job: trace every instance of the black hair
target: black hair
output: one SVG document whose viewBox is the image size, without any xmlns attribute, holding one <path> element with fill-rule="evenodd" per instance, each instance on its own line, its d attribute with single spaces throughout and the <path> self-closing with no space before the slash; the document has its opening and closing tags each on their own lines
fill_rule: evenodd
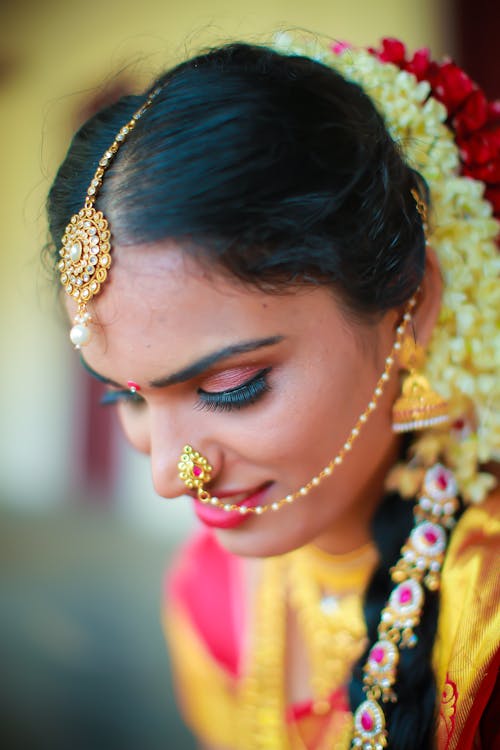
<svg viewBox="0 0 500 750">
<path fill-rule="evenodd" d="M 151 108 L 136 125 L 107 173 L 97 202 L 110 220 L 115 245 L 177 239 L 244 281 L 275 290 L 297 283 L 331 284 L 353 311 L 374 314 L 402 304 L 417 288 L 424 268 L 424 237 L 411 189 L 423 190 L 421 178 L 405 164 L 380 115 L 361 89 L 326 66 L 303 57 L 281 55 L 265 47 L 231 44 L 183 63 L 156 80 L 151 88 L 162 87 Z M 59 244 L 69 217 L 80 208 L 98 161 L 124 123 L 144 101 L 144 97 L 126 97 L 85 124 L 76 135 L 50 192 L 48 204 L 50 227 L 55 247 Z"/>
<path fill-rule="evenodd" d="M 411 189 L 427 198 L 423 179 L 407 165 L 370 98 L 356 85 L 325 65 L 304 57 L 279 54 L 269 48 L 237 43 L 218 48 L 184 62 L 160 77 L 142 97 L 125 97 L 87 122 L 76 134 L 48 198 L 49 225 L 56 251 L 69 218 L 82 207 L 87 188 L 101 157 L 118 132 L 156 87 L 162 87 L 152 106 L 138 122 L 105 175 L 97 203 L 109 220 L 114 246 L 155 242 L 169 238 L 181 241 L 186 251 L 245 282 L 276 293 L 296 284 L 329 284 L 348 309 L 367 320 L 407 301 L 417 289 L 423 275 L 426 239 Z M 435 689 L 430 660 L 437 619 L 436 597 L 432 595 L 424 613 L 418 645 L 402 655 L 397 683 L 398 703 L 387 710 L 390 745 L 399 750 L 427 750 L 433 730 Z M 382 557 L 366 596 L 366 615 L 370 644 L 376 640 L 376 624 L 391 587 L 389 571 L 411 526 L 406 504 L 385 502 L 379 511 L 374 535 Z M 353 673 L 349 694 L 353 711 L 362 699 L 362 658 Z"/>
</svg>

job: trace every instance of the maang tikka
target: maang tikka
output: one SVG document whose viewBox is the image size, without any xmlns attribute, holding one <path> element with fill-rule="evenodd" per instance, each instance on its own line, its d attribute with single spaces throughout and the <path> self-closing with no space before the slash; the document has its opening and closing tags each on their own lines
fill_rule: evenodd
<svg viewBox="0 0 500 750">
<path fill-rule="evenodd" d="M 111 263 L 111 252 L 109 224 L 102 212 L 95 209 L 95 201 L 106 170 L 110 165 L 124 140 L 134 128 L 136 123 L 151 105 L 162 87 L 158 87 L 149 96 L 145 102 L 135 113 L 130 120 L 119 132 L 100 160 L 98 167 L 88 188 L 84 206 L 78 213 L 72 216 L 63 236 L 58 267 L 60 274 L 60 281 L 67 295 L 74 299 L 79 307 L 69 337 L 77 350 L 88 343 L 91 337 L 91 332 L 88 325 L 92 319 L 87 306 L 99 292 L 102 285 L 106 280 Z"/>
</svg>

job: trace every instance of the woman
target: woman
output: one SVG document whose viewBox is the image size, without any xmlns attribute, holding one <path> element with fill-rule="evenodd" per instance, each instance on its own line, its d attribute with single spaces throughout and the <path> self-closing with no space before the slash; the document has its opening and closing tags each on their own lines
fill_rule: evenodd
<svg viewBox="0 0 500 750">
<path fill-rule="evenodd" d="M 408 61 L 401 43 L 386 41 L 381 52 L 291 45 L 280 39 L 281 51 L 242 44 L 229 45 L 188 61 L 161 76 L 144 97 L 126 97 L 88 122 L 76 135 L 48 198 L 50 225 L 72 325 L 71 337 L 86 367 L 109 384 L 108 402 L 116 403 L 125 433 L 136 448 L 149 454 L 157 494 L 170 499 L 188 491 L 205 530 L 185 548 L 169 581 L 166 620 L 184 714 L 205 747 L 229 750 L 240 748 L 493 748 L 496 647 L 494 552 L 498 537 L 498 495 L 493 474 L 479 465 L 499 458 L 498 384 L 494 369 L 499 347 L 496 224 L 481 180 L 494 183 L 498 162 L 498 112 L 451 62 L 438 67 L 421 51 Z M 491 145 L 491 158 L 476 163 L 465 147 L 479 137 Z M 450 126 L 462 140 L 460 155 Z"/>
</svg>

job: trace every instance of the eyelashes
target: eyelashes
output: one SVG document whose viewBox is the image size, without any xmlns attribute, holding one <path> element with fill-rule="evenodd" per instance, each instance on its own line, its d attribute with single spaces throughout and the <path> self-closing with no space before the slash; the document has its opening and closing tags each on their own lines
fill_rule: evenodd
<svg viewBox="0 0 500 750">
<path fill-rule="evenodd" d="M 229 411 L 241 409 L 254 403 L 260 399 L 264 394 L 271 389 L 266 377 L 272 368 L 265 368 L 259 372 L 248 381 L 239 386 L 225 391 L 217 392 L 209 392 L 198 388 L 198 393 L 199 399 L 196 405 L 197 409 L 205 409 L 211 411 Z"/>
<path fill-rule="evenodd" d="M 212 411 L 227 411 L 238 410 L 255 403 L 267 392 L 272 389 L 266 377 L 272 368 L 268 367 L 261 370 L 248 381 L 236 387 L 224 391 L 214 392 L 205 391 L 199 387 L 197 391 L 198 399 L 195 405 L 196 409 Z M 102 396 L 99 403 L 105 406 L 125 402 L 135 406 L 139 406 L 145 403 L 144 399 L 138 392 L 134 393 L 127 389 L 109 391 Z"/>
</svg>

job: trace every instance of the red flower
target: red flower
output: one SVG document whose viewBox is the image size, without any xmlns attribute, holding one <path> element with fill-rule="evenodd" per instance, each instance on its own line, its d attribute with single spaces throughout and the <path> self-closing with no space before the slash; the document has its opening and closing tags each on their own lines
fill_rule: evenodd
<svg viewBox="0 0 500 750">
<path fill-rule="evenodd" d="M 485 197 L 491 204 L 493 208 L 493 212 L 496 217 L 500 216 L 500 184 L 498 185 L 488 186 L 485 192 Z"/>
<path fill-rule="evenodd" d="M 489 119 L 493 122 L 497 120 L 500 122 L 500 100 L 495 100 L 490 102 L 488 107 Z"/>
<path fill-rule="evenodd" d="M 370 49 L 370 51 L 378 57 L 381 61 L 393 63 L 403 68 L 406 61 L 406 49 L 404 44 L 400 40 L 393 38 L 384 38 L 382 41 L 382 49 L 380 50 Z"/>
<path fill-rule="evenodd" d="M 433 96 L 439 100 L 447 107 L 449 115 L 453 114 L 457 108 L 471 93 L 476 88 L 472 80 L 454 63 L 450 61 L 444 63 L 434 71 L 430 81 L 433 91 Z"/>
<path fill-rule="evenodd" d="M 344 51 L 352 48 L 352 45 L 348 42 L 340 40 L 340 41 L 335 42 L 331 47 L 332 52 L 337 55 L 341 55 Z"/>
<path fill-rule="evenodd" d="M 457 113 L 453 120 L 453 125 L 458 137 L 464 135 L 480 128 L 487 122 L 489 113 L 488 102 L 484 94 L 480 89 L 475 89 L 467 98 L 464 104 Z"/>
<path fill-rule="evenodd" d="M 447 123 L 454 132 L 462 163 L 461 175 L 485 182 L 485 198 L 491 203 L 494 215 L 500 219 L 500 101 L 488 102 L 482 90 L 453 62 L 449 60 L 441 64 L 431 61 L 429 50 L 424 48 L 416 51 L 411 59 L 407 60 L 405 44 L 394 38 L 382 39 L 381 49 L 368 48 L 369 52 L 382 61 L 392 63 L 414 75 L 418 81 L 427 80 L 431 87 L 431 95 L 444 104 L 448 113 Z"/>
<path fill-rule="evenodd" d="M 411 59 L 404 66 L 405 70 L 415 75 L 418 81 L 426 79 L 431 63 L 429 49 L 423 48 L 416 51 Z"/>
<path fill-rule="evenodd" d="M 466 138 L 457 137 L 456 141 L 460 151 L 461 157 L 466 164 L 471 165 L 482 165 L 495 160 L 499 157 L 500 145 L 500 128 L 489 130 L 484 127 L 481 131 L 477 131 Z"/>
<path fill-rule="evenodd" d="M 495 185 L 500 182 L 500 160 L 482 165 L 465 165 L 462 171 L 463 176 L 473 177 L 471 178 L 482 181 L 488 184 Z"/>
</svg>

